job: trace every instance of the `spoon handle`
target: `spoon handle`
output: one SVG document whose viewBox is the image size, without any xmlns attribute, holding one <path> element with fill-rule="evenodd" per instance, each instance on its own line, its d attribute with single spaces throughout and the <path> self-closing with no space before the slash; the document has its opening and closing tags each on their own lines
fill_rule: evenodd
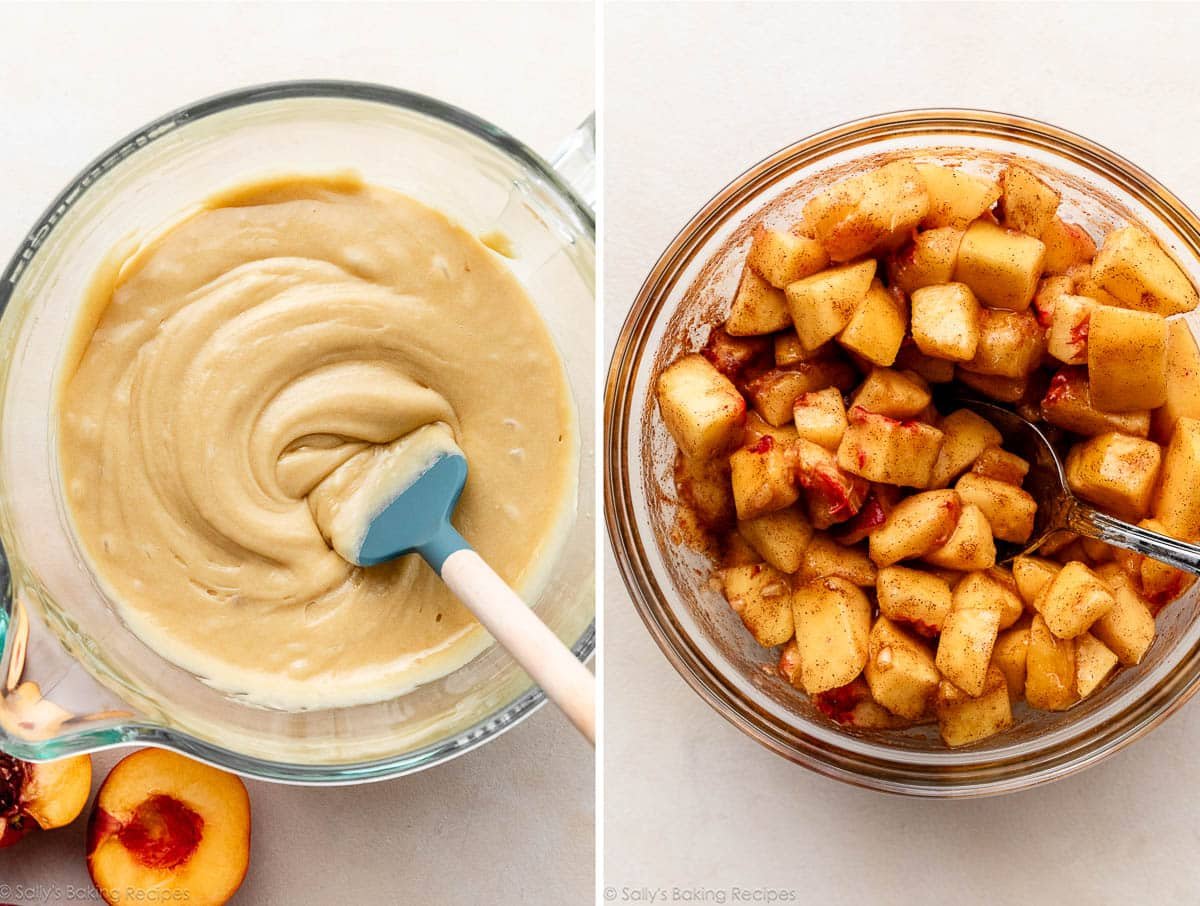
<svg viewBox="0 0 1200 906">
<path fill-rule="evenodd" d="M 1067 527 L 1074 532 L 1141 554 L 1194 574 L 1200 574 L 1200 546 L 1188 543 L 1138 527 L 1077 502 L 1068 514 Z"/>
<path fill-rule="evenodd" d="M 595 745 L 595 680 L 592 674 L 534 612 L 474 550 L 466 548 L 452 552 L 441 566 L 441 578 L 491 634 L 514 658 L 591 743 Z"/>
</svg>

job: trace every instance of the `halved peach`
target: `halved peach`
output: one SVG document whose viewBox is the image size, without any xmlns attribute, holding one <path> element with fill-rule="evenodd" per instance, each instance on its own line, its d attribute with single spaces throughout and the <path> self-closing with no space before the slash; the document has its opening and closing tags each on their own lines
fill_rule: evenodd
<svg viewBox="0 0 1200 906">
<path fill-rule="evenodd" d="M 249 862 L 251 819 L 248 795 L 240 778 L 168 751 L 147 748 L 124 758 L 110 773 L 98 792 L 88 828 L 87 863 L 95 886 L 110 905 L 144 892 L 186 899 L 193 906 L 220 906 L 228 901 L 242 884 Z"/>
<path fill-rule="evenodd" d="M 0 848 L 11 846 L 35 829 L 50 830 L 70 824 L 82 811 L 90 794 L 92 774 L 90 757 L 85 755 L 42 763 L 27 763 L 0 752 Z"/>
</svg>

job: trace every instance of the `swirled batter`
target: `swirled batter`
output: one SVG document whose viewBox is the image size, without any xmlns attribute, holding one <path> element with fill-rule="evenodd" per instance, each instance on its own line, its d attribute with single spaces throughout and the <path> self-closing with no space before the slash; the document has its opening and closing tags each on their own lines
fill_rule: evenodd
<svg viewBox="0 0 1200 906">
<path fill-rule="evenodd" d="M 88 557 L 127 624 L 158 652 L 212 684 L 260 704 L 288 708 L 333 706 L 385 699 L 454 670 L 484 649 L 491 640 L 426 565 L 414 556 L 370 569 L 354 568 L 330 549 L 317 526 L 307 495 L 349 457 L 438 421 L 450 425 L 471 466 L 454 524 L 510 584 L 532 596 L 573 504 L 576 443 L 574 412 L 560 359 L 544 324 L 520 285 L 494 253 L 441 214 L 393 191 L 338 178 L 284 178 L 245 186 L 212 199 L 97 278 L 64 366 L 58 425 L 61 470 L 75 528 Z"/>
</svg>

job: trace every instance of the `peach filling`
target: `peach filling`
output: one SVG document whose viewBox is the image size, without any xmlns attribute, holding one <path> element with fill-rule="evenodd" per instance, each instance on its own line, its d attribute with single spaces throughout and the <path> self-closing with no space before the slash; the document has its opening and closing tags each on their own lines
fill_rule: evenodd
<svg viewBox="0 0 1200 906">
<path fill-rule="evenodd" d="M 1003 447 L 1004 434 L 971 406 L 953 409 L 954 394 L 937 390 L 954 382 L 1047 425 L 1064 452 L 1066 481 L 1076 496 L 1121 519 L 1193 543 L 1200 537 L 1200 346 L 1181 314 L 1200 308 L 1200 292 L 1168 251 L 1135 222 L 1107 231 L 1098 244 L 1082 227 L 1061 220 L 1059 190 L 1014 158 L 1001 171 L 980 160 L 963 170 L 900 158 L 822 189 L 790 226 L 754 227 L 725 322 L 713 326 L 699 351 L 675 358 L 657 377 L 655 392 L 663 425 L 675 441 L 680 541 L 716 553 L 714 583 L 759 646 L 779 650 L 779 674 L 833 721 L 866 729 L 898 729 L 935 720 L 947 746 L 975 744 L 1012 726 L 1014 703 L 1062 712 L 1098 691 L 1121 668 L 1139 664 L 1156 637 L 1154 614 L 1195 582 L 1186 572 L 1089 538 L 1036 539 L 1038 499 L 1022 486 L 1033 465 Z M 1038 555 L 1005 560 L 996 543 L 1025 547 L 1039 539 Z"/>
</svg>

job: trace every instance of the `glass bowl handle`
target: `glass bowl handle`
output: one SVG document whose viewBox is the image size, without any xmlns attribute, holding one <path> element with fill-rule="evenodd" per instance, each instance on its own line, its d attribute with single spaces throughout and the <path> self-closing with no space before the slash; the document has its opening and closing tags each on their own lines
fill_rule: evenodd
<svg viewBox="0 0 1200 906">
<path fill-rule="evenodd" d="M 0 750 L 23 760 L 40 761 L 78 754 L 129 741 L 137 735 L 132 725 L 139 717 L 117 695 L 97 682 L 46 623 L 42 610 L 24 593 L 12 573 L 7 552 L 0 548 Z"/>
<path fill-rule="evenodd" d="M 551 165 L 594 213 L 597 198 L 596 167 L 595 116 L 594 111 L 571 133 L 562 141 L 550 159 Z"/>
</svg>

